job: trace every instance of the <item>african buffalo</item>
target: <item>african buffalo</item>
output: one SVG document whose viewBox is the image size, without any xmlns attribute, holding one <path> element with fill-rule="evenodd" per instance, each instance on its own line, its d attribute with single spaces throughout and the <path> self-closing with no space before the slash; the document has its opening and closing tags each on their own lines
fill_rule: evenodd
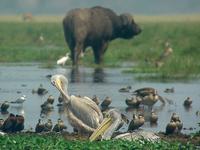
<svg viewBox="0 0 200 150">
<path fill-rule="evenodd" d="M 79 8 L 69 11 L 65 18 L 63 19 L 63 23 L 65 39 L 71 51 L 71 57 L 74 65 L 78 64 L 78 60 L 80 53 L 83 53 L 88 46 L 92 47 L 95 59 L 95 63 L 99 64 L 102 62 L 103 56 L 108 46 L 109 41 L 118 38 L 122 38 L 129 39 L 133 37 L 134 35 L 138 35 L 141 31 L 140 27 L 134 22 L 134 20 L 130 14 L 124 14 L 118 15 L 110 9 L 101 7 L 97 5 L 96 7 L 80 9 Z"/>
</svg>

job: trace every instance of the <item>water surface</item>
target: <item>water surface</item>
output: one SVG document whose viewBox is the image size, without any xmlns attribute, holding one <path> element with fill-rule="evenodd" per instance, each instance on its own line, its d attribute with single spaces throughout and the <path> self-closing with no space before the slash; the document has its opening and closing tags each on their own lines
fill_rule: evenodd
<svg viewBox="0 0 200 150">
<path fill-rule="evenodd" d="M 54 106 L 54 110 L 46 114 L 42 115 L 44 123 L 48 118 L 52 119 L 54 125 L 59 117 L 60 117 L 64 120 L 68 127 L 67 131 L 72 131 L 72 130 L 61 110 L 57 107 L 59 92 L 50 84 L 50 79 L 45 76 L 49 75 L 58 74 L 63 74 L 69 78 L 69 93 L 72 94 L 93 97 L 93 95 L 97 95 L 102 101 L 106 96 L 110 96 L 112 100 L 111 106 L 118 108 L 119 110 L 127 115 L 130 120 L 132 117 L 133 113 L 144 113 L 146 121 L 142 128 L 153 131 L 165 131 L 166 124 L 170 121 L 171 114 L 175 112 L 179 115 L 185 128 L 197 128 L 193 130 L 184 130 L 183 133 L 190 133 L 199 130 L 197 123 L 200 122 L 200 116 L 195 115 L 196 111 L 200 110 L 200 95 L 199 90 L 200 86 L 199 81 L 177 82 L 157 82 L 137 81 L 134 76 L 134 74 L 125 74 L 121 72 L 126 68 L 91 68 L 79 67 L 79 69 L 73 69 L 70 67 L 64 67 L 66 68 L 59 67 L 52 69 L 39 68 L 39 64 L 17 66 L 1 64 L 0 67 L 0 103 L 5 100 L 12 101 L 23 95 L 27 95 L 27 101 L 25 101 L 23 105 L 10 105 L 8 111 L 17 114 L 24 114 L 25 118 L 25 129 L 35 128 L 36 123 L 41 116 L 41 109 L 40 105 L 47 99 L 49 95 L 53 95 L 55 99 Z M 138 109 L 128 108 L 125 102 L 126 98 L 130 97 L 131 93 L 122 93 L 118 92 L 119 89 L 128 85 L 132 85 L 133 90 L 145 87 L 152 87 L 158 90 L 158 93 L 162 96 L 167 98 L 173 100 L 174 104 L 173 105 L 167 104 L 164 106 L 159 102 L 156 103 L 153 108 L 155 110 L 159 117 L 157 126 L 151 127 L 148 119 L 151 111 L 147 108 L 142 106 Z M 37 89 L 41 83 L 48 91 L 47 95 L 41 96 L 32 93 L 32 89 Z M 193 101 L 191 109 L 185 109 L 182 102 L 189 96 L 192 98 Z M 170 88 L 175 87 L 175 93 L 164 93 L 165 88 Z M 6 118 L 9 114 L 0 114 L 0 118 Z M 120 130 L 127 131 L 127 124 Z"/>
</svg>

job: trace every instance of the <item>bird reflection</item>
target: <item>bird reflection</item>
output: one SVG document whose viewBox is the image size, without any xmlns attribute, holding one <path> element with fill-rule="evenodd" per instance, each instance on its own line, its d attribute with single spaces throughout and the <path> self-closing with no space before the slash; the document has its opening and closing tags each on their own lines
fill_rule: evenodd
<svg viewBox="0 0 200 150">
<path fill-rule="evenodd" d="M 93 78 L 93 82 L 96 83 L 100 83 L 105 82 L 105 74 L 103 68 L 99 67 L 98 67 L 94 69 Z"/>
<path fill-rule="evenodd" d="M 51 110 L 41 110 L 40 117 L 43 118 L 49 118 L 49 117 L 52 112 Z"/>
<path fill-rule="evenodd" d="M 13 112 L 17 114 L 22 115 L 23 115 L 24 117 L 25 113 L 23 105 L 12 105 L 10 110 L 12 111 L 10 112 Z"/>
</svg>

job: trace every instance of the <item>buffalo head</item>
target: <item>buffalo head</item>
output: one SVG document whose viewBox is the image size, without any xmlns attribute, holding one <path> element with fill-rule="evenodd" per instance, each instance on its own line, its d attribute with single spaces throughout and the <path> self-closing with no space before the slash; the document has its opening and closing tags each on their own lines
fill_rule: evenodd
<svg viewBox="0 0 200 150">
<path fill-rule="evenodd" d="M 119 34 L 119 37 L 127 39 L 131 38 L 135 35 L 137 35 L 142 31 L 139 26 L 135 23 L 133 17 L 129 14 L 121 14 L 120 16 L 121 26 L 120 30 L 118 34 Z"/>
</svg>

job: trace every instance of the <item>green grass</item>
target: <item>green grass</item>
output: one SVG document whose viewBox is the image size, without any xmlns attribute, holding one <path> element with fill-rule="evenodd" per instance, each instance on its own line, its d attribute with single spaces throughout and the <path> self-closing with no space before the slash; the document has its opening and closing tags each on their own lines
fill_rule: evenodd
<svg viewBox="0 0 200 150">
<path fill-rule="evenodd" d="M 166 150 L 191 149 L 195 149 L 194 145 L 187 143 L 189 144 L 182 144 L 175 141 L 170 143 L 163 141 L 153 143 L 151 142 L 141 140 L 139 141 L 132 141 L 114 140 L 90 142 L 88 141 L 79 141 L 77 140 L 71 141 L 64 139 L 61 135 L 57 135 L 55 134 L 50 136 L 46 135 L 28 134 L 16 134 L 12 135 L 0 136 L 0 149 L 3 150 L 13 149 L 24 150 L 28 149 L 35 150 L 61 150 L 65 149 L 70 150 L 109 150 L 107 149 L 114 150 L 131 150 L 135 149 L 152 150 L 161 150 L 159 149 Z"/>
<path fill-rule="evenodd" d="M 156 73 L 156 76 L 143 76 L 137 75 L 139 79 L 148 78 L 164 79 L 169 78 L 178 79 L 196 77 L 200 74 L 200 63 L 199 59 L 200 55 L 200 41 L 199 43 L 200 35 L 200 21 L 197 16 L 186 16 L 185 18 L 182 16 L 174 16 L 170 21 L 170 17 L 152 17 L 136 17 L 136 22 L 142 27 L 143 31 L 141 34 L 133 39 L 129 40 L 118 39 L 111 42 L 105 55 L 104 60 L 104 66 L 109 66 L 113 67 L 118 66 L 123 62 L 128 61 L 138 64 L 127 72 L 138 73 Z M 61 18 L 57 19 L 55 17 L 51 20 L 45 19 L 42 22 L 42 19 L 35 18 L 35 21 L 29 22 L 23 22 L 18 20 L 14 21 L 5 20 L 0 18 L 0 62 L 33 62 L 38 61 L 47 63 L 47 66 L 54 63 L 59 57 L 64 55 L 69 50 L 65 42 L 62 27 Z M 155 67 L 154 63 L 146 64 L 145 59 L 151 60 L 149 62 L 154 62 L 163 51 L 164 43 L 169 40 L 174 51 L 172 55 L 165 63 L 162 67 L 158 68 Z M 89 66 L 93 65 L 93 55 L 91 49 L 87 49 L 85 57 L 81 60 L 81 64 Z M 42 43 L 39 39 L 41 33 L 45 40 Z"/>
</svg>

